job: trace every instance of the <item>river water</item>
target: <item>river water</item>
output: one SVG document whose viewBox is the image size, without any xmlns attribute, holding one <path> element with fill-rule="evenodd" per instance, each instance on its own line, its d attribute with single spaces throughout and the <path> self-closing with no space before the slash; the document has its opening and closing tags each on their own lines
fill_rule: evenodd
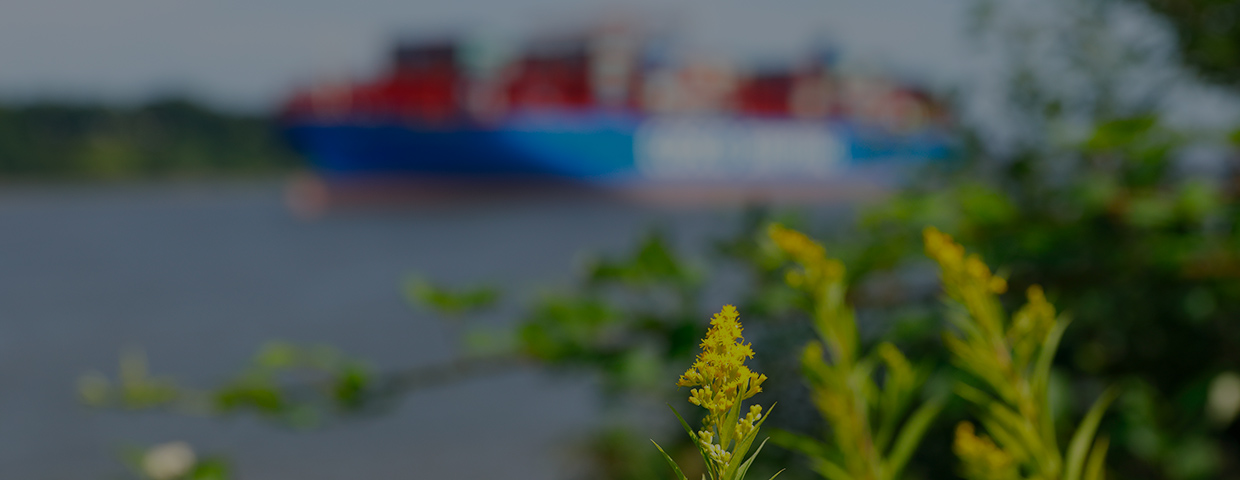
<svg viewBox="0 0 1240 480">
<path fill-rule="evenodd" d="M 261 344 L 272 339 L 332 344 L 363 357 L 380 369 L 408 367 L 452 358 L 454 340 L 440 321 L 407 305 L 399 287 L 414 272 L 450 282 L 488 281 L 504 286 L 512 299 L 509 311 L 545 287 L 569 283 L 584 251 L 623 253 L 651 226 L 667 227 L 681 245 L 702 245 L 704 239 L 732 232 L 740 220 L 736 208 L 667 209 L 603 199 L 548 197 L 350 209 L 307 220 L 286 209 L 281 181 L 141 185 L 4 187 L 0 192 L 0 479 L 115 479 L 126 471 L 116 452 L 124 446 L 184 440 L 203 453 L 230 456 L 239 477 L 247 480 L 376 478 L 551 479 L 572 477 L 573 447 L 595 423 L 600 404 L 587 379 L 524 371 L 476 379 L 410 395 L 388 414 L 301 433 L 248 416 L 220 419 L 155 412 L 142 413 L 90 410 L 77 401 L 75 380 L 88 370 L 115 374 L 118 353 L 127 348 L 142 348 L 154 372 L 191 385 L 211 386 L 238 370 Z"/>
</svg>

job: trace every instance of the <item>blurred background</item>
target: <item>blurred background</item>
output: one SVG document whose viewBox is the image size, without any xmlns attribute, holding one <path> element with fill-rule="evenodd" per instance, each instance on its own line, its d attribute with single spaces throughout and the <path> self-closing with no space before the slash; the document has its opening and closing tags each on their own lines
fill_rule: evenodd
<svg viewBox="0 0 1240 480">
<path fill-rule="evenodd" d="M 431 2 L 21 0 L 0 4 L 0 445 L 0 477 L 33 479 L 660 478 L 670 475 L 648 438 L 688 453 L 662 403 L 687 404 L 673 382 L 689 363 L 711 312 L 736 303 L 770 385 L 761 403 L 781 403 L 771 427 L 809 434 L 823 429 L 798 376 L 797 354 L 810 329 L 758 239 L 776 219 L 812 234 L 847 264 L 863 342 L 892 341 L 945 380 L 954 375 L 943 351 L 940 288 L 919 244 L 921 227 L 934 224 L 984 256 L 1018 290 L 1037 282 L 1073 320 L 1055 363 L 1056 420 L 1072 425 L 1106 383 L 1123 391 L 1101 428 L 1112 438 L 1111 476 L 1138 479 L 1240 479 L 1240 171 L 1240 6 L 1210 0 L 678 1 L 538 0 Z M 908 478 L 953 478 L 950 429 L 970 411 L 951 403 L 909 466 Z M 774 447 L 757 469 L 815 479 L 797 456 Z"/>
</svg>

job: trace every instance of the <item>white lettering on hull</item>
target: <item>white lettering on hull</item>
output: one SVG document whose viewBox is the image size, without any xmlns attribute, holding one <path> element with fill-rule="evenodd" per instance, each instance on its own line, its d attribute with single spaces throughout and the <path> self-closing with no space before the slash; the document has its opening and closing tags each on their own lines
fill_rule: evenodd
<svg viewBox="0 0 1240 480">
<path fill-rule="evenodd" d="M 822 179 L 832 177 L 842 168 L 845 155 L 843 141 L 824 124 L 811 122 L 764 120 L 654 119 L 645 122 L 640 126 L 634 139 L 634 152 L 638 171 L 650 178 L 672 180 L 707 179 Z"/>
</svg>

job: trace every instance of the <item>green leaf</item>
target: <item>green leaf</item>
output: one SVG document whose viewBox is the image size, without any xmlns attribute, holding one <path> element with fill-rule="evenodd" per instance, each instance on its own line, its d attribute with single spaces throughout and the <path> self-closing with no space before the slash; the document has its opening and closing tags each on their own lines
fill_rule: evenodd
<svg viewBox="0 0 1240 480">
<path fill-rule="evenodd" d="M 993 396 L 973 386 L 963 382 L 957 382 L 953 389 L 958 396 L 978 407 L 985 408 L 997 401 Z"/>
<path fill-rule="evenodd" d="M 686 480 L 688 479 L 673 459 L 652 439 L 651 441 L 656 447 L 671 467 L 677 476 L 678 480 Z"/>
<path fill-rule="evenodd" d="M 489 286 L 480 286 L 455 290 L 435 284 L 425 278 L 415 277 L 407 281 L 405 289 L 407 297 L 413 302 L 438 314 L 450 317 L 458 317 L 465 314 L 486 309 L 493 306 L 498 300 L 500 295 L 498 290 Z"/>
<path fill-rule="evenodd" d="M 231 477 L 230 468 L 227 462 L 222 459 L 216 458 L 206 458 L 196 463 L 188 476 L 188 480 L 227 480 Z"/>
<path fill-rule="evenodd" d="M 877 418 L 879 419 L 879 426 L 874 442 L 878 451 L 887 451 L 900 423 L 904 418 L 914 392 L 921 383 L 919 376 L 913 369 L 905 356 L 892 344 L 885 342 L 873 350 L 872 355 L 880 356 L 887 368 L 883 387 L 879 393 Z"/>
<path fill-rule="evenodd" d="M 851 475 L 837 464 L 824 458 L 815 458 L 812 463 L 813 470 L 829 480 L 854 480 Z"/>
<path fill-rule="evenodd" d="M 1064 480 L 1080 480 L 1087 452 L 1093 442 L 1093 437 L 1108 405 L 1117 397 L 1117 390 L 1111 387 L 1099 398 L 1095 402 L 1081 422 L 1070 442 L 1065 467 Z"/>
<path fill-rule="evenodd" d="M 1061 316 L 1055 324 L 1044 340 L 1036 362 L 1031 380 L 1032 389 L 1036 400 L 1046 402 L 1048 410 L 1041 415 L 1039 428 L 1041 437 L 1049 449 L 1057 452 L 1059 449 L 1054 429 L 1053 412 L 1049 412 L 1049 402 L 1048 393 L 1051 368 L 1056 351 L 1065 330 L 1070 321 L 1067 316 Z"/>
<path fill-rule="evenodd" d="M 883 471 L 885 479 L 895 479 L 900 477 L 900 473 L 908 460 L 915 451 L 926 431 L 947 401 L 941 397 L 927 402 L 914 411 L 901 429 L 889 454 Z"/>
<path fill-rule="evenodd" d="M 1018 435 L 1009 431 L 1007 426 L 995 420 L 992 415 L 982 414 L 978 418 L 983 429 L 995 442 L 999 446 L 1015 460 L 1019 463 L 1027 461 L 1034 456 L 1034 452 L 1030 452 L 1026 444 L 1020 440 Z"/>
<path fill-rule="evenodd" d="M 1083 480 L 1104 480 L 1105 476 L 1105 463 L 1106 455 L 1109 445 L 1109 439 L 1105 436 L 1101 436 L 1095 443 L 1093 448 L 1090 453 L 1085 469 Z"/>
<path fill-rule="evenodd" d="M 754 460 L 760 452 L 769 438 L 764 440 L 749 458 L 737 469 L 735 477 L 732 478 L 735 480 L 743 480 L 746 473 Z"/>
<path fill-rule="evenodd" d="M 1039 445 L 1035 434 L 1030 431 L 1032 427 L 1027 420 L 1011 411 L 1005 405 L 986 393 L 965 383 L 956 383 L 955 390 L 957 395 L 980 408 L 979 419 L 983 427 L 992 438 L 1010 454 L 1019 461 L 1029 458 L 1032 454 L 1028 447 Z"/>
<path fill-rule="evenodd" d="M 753 429 L 744 439 L 736 439 L 736 446 L 733 451 L 734 457 L 744 457 L 764 422 L 768 419 L 775 406 L 773 403 L 755 424 Z M 727 471 L 723 477 L 727 478 Z"/>
<path fill-rule="evenodd" d="M 1031 419 L 1026 418 L 1008 406 L 1001 403 L 996 402 L 989 405 L 984 415 L 989 418 L 1012 434 L 1016 436 L 1016 440 L 1027 446 L 1031 454 L 1037 456 L 1039 451 L 1047 451 L 1041 440 Z"/>
<path fill-rule="evenodd" d="M 714 469 L 710 460 L 709 455 L 702 446 L 693 430 L 678 412 L 675 408 L 668 404 L 669 407 L 684 429 L 691 439 L 691 443 L 698 449 L 703 459 L 705 467 L 708 471 L 712 472 L 712 478 L 714 475 Z"/>
<path fill-rule="evenodd" d="M 723 428 L 723 426 L 729 426 L 736 425 L 741 416 L 741 410 L 743 402 L 737 400 L 727 412 L 719 426 L 717 432 L 719 437 L 718 442 L 721 446 L 727 446 L 733 441 L 739 443 L 741 439 L 732 439 L 733 429 L 729 428 Z M 734 451 L 734 454 L 741 455 Z"/>
<path fill-rule="evenodd" d="M 688 434 L 695 440 L 697 438 L 693 430 L 678 412 L 675 408 L 668 404 L 669 407 L 680 423 L 686 432 Z"/>
<path fill-rule="evenodd" d="M 1059 344 L 1070 321 L 1067 316 L 1061 316 L 1056 322 L 1043 341 L 1031 379 L 1032 386 L 1036 395 L 1044 394 L 1049 381 L 1051 367 Z"/>
<path fill-rule="evenodd" d="M 770 438 L 777 445 L 787 449 L 797 451 L 807 456 L 815 458 L 826 458 L 828 450 L 828 445 L 809 436 L 796 433 L 781 429 L 777 429 L 771 432 Z"/>
</svg>

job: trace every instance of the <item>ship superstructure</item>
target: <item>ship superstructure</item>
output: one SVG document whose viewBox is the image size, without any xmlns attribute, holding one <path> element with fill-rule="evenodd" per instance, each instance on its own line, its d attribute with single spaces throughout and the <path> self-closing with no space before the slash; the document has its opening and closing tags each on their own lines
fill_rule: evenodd
<svg viewBox="0 0 1240 480">
<path fill-rule="evenodd" d="M 461 44 L 442 40 L 398 44 L 386 72 L 370 80 L 346 84 L 323 84 L 296 93 L 283 109 L 287 137 L 322 174 L 335 177 L 397 175 L 430 178 L 553 178 L 594 183 L 800 181 L 834 178 L 845 172 L 949 158 L 952 151 L 946 109 L 926 92 L 876 76 L 840 75 L 823 54 L 780 69 L 747 69 L 708 56 L 674 61 L 652 52 L 652 46 L 631 29 L 612 27 L 534 40 L 504 62 L 481 73 L 467 68 Z"/>
</svg>

